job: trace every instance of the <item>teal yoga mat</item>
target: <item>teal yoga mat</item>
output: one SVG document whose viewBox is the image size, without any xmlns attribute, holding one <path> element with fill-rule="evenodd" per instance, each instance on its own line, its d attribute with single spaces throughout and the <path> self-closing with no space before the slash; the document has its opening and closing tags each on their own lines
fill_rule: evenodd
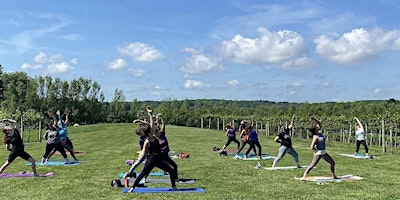
<svg viewBox="0 0 400 200">
<path fill-rule="evenodd" d="M 41 162 L 36 162 L 34 163 L 38 166 L 70 166 L 78 165 L 81 163 L 79 162 L 74 161 L 72 162 L 66 163 L 62 161 L 48 161 L 42 164 L 44 165 L 41 165 Z M 26 164 L 29 165 L 31 165 L 31 163 Z"/>
<path fill-rule="evenodd" d="M 181 188 L 177 190 L 173 190 L 170 188 L 135 188 L 134 191 L 134 193 L 174 193 L 191 192 L 199 192 L 201 193 L 206 191 L 202 188 Z M 123 188 L 122 191 L 124 193 L 129 193 L 129 190 L 132 188 Z"/>
<path fill-rule="evenodd" d="M 169 174 L 165 174 L 164 172 L 152 172 L 148 175 L 151 176 L 169 176 Z M 118 175 L 121 177 L 121 178 L 125 176 L 125 173 L 123 172 Z M 140 173 L 136 173 L 137 177 Z"/>
</svg>

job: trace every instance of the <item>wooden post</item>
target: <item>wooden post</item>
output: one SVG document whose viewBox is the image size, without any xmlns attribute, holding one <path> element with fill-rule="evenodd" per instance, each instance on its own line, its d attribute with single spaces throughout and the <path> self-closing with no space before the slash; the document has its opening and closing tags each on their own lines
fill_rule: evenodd
<svg viewBox="0 0 400 200">
<path fill-rule="evenodd" d="M 391 154 L 393 154 L 393 133 L 392 124 L 390 124 L 390 144 Z"/>
<path fill-rule="evenodd" d="M 201 128 L 204 128 L 204 117 L 201 117 Z"/>
<path fill-rule="evenodd" d="M 217 118 L 217 129 L 219 132 L 220 128 L 220 120 L 221 119 Z"/>
<path fill-rule="evenodd" d="M 39 141 L 40 143 L 42 138 L 41 137 L 41 130 L 42 132 L 41 127 L 41 121 L 39 121 L 39 124 L 38 131 L 39 129 L 38 134 Z"/>
<path fill-rule="evenodd" d="M 211 128 L 211 117 L 208 118 L 209 124 L 208 126 L 210 130 Z"/>
<path fill-rule="evenodd" d="M 381 140 L 382 144 L 382 150 L 384 154 L 386 151 L 385 132 L 385 126 L 384 119 L 382 119 L 382 132 L 381 130 L 382 138 Z"/>
</svg>

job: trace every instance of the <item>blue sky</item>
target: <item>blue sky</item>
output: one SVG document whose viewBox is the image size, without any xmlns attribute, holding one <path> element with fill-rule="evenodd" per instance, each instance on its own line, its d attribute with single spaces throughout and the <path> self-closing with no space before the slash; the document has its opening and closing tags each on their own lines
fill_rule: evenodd
<svg viewBox="0 0 400 200">
<path fill-rule="evenodd" d="M 343 102 L 362 100 L 373 100 L 400 99 L 400 22 L 400 1 L 390 0 L 346 0 L 330 1 L 318 0 L 280 1 L 260 0 L 124 0 L 110 1 L 88 0 L 57 1 L 49 0 L 33 1 L 29 0 L 3 1 L 0 10 L 0 61 L 4 72 L 26 71 L 30 77 L 49 75 L 67 80 L 83 77 L 98 82 L 108 101 L 113 98 L 115 89 L 121 89 L 127 101 L 137 100 L 192 99 L 260 100 L 312 103 L 330 101 Z"/>
</svg>

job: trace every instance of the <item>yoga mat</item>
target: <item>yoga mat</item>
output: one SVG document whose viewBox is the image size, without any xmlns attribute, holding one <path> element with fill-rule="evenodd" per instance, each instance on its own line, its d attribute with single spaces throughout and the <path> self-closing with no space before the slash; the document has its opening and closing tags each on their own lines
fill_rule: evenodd
<svg viewBox="0 0 400 200">
<path fill-rule="evenodd" d="M 355 154 L 340 154 L 340 155 L 353 158 L 364 159 L 372 159 L 376 157 L 372 155 L 368 156 L 361 154 L 353 155 Z"/>
<path fill-rule="evenodd" d="M 237 156 L 234 156 L 233 159 L 236 160 L 244 160 L 250 161 L 259 160 L 261 159 L 257 156 L 252 157 L 248 157 L 245 159 L 244 156 L 240 156 L 241 155 Z M 266 160 L 275 159 L 275 157 L 273 156 L 271 156 L 267 154 L 263 154 L 262 156 L 262 160 Z"/>
<path fill-rule="evenodd" d="M 68 163 L 66 163 L 62 161 L 48 161 L 42 164 L 44 165 L 41 165 L 41 162 L 36 162 L 34 163 L 38 166 L 67 166 L 78 165 L 80 164 L 80 162 L 74 161 L 72 161 Z M 26 164 L 29 165 L 31 165 L 31 163 Z"/>
<path fill-rule="evenodd" d="M 150 172 L 149 176 L 169 176 L 168 172 L 166 175 L 164 172 L 163 172 Z M 125 176 L 126 173 L 123 172 L 118 175 L 121 177 L 121 178 Z M 136 177 L 137 176 L 141 173 L 136 173 Z"/>
<path fill-rule="evenodd" d="M 146 182 L 143 182 L 143 179 L 140 183 L 171 183 L 170 179 L 157 179 L 149 178 L 144 181 Z M 195 180 L 193 179 L 179 179 L 179 182 L 175 182 L 178 184 L 191 184 L 195 183 Z M 129 181 L 130 185 L 134 185 L 133 184 L 136 179 L 134 178 L 129 178 Z M 120 179 L 121 183 L 124 183 L 124 179 Z"/>
<path fill-rule="evenodd" d="M 80 151 L 74 151 L 74 154 L 77 155 L 81 155 L 86 154 L 86 152 Z M 60 152 L 58 151 L 57 150 L 55 154 L 57 155 L 60 155 Z M 70 155 L 70 152 L 66 150 L 66 154 L 69 155 Z"/>
<path fill-rule="evenodd" d="M 296 166 L 278 166 L 273 168 L 271 167 L 265 167 L 262 169 L 271 170 L 283 170 L 298 169 L 305 169 L 309 166 L 301 166 L 301 168 L 299 168 Z"/>
<path fill-rule="evenodd" d="M 11 174 L 13 173 L 7 174 L 9 173 L 0 174 L 0 178 L 6 178 L 23 177 L 34 177 L 34 175 L 29 172 L 25 172 L 27 173 L 19 173 Z M 39 177 L 45 177 L 54 176 L 54 172 L 49 172 L 45 174 L 39 174 Z"/>
<path fill-rule="evenodd" d="M 305 178 L 307 179 L 302 179 L 302 177 L 295 177 L 296 180 L 308 181 L 317 182 L 334 182 L 351 181 L 364 179 L 362 177 L 356 176 L 349 174 L 350 175 L 338 176 L 338 179 L 333 179 L 332 177 L 316 176 L 309 176 Z"/>
<path fill-rule="evenodd" d="M 199 193 L 205 192 L 205 190 L 201 188 L 180 188 L 176 190 L 172 190 L 171 188 L 135 188 L 134 191 L 134 193 L 167 193 L 192 192 L 201 192 Z M 129 190 L 132 188 L 123 188 L 122 191 L 124 193 L 129 193 Z"/>
<path fill-rule="evenodd" d="M 126 163 L 128 165 L 134 165 L 132 164 L 136 161 L 134 160 L 126 160 L 125 164 Z M 145 160 L 141 163 L 146 163 L 146 160 Z"/>
</svg>

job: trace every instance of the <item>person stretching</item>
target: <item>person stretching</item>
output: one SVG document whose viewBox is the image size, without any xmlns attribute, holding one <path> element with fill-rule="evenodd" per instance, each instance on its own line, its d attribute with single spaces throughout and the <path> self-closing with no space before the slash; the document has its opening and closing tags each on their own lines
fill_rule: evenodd
<svg viewBox="0 0 400 200">
<path fill-rule="evenodd" d="M 246 152 L 245 155 L 245 159 L 247 159 L 249 153 L 253 148 L 254 152 L 256 148 L 254 147 L 257 146 L 258 148 L 258 155 L 260 160 L 262 160 L 262 148 L 258 138 L 258 134 L 256 130 L 253 129 L 253 125 L 251 125 L 248 127 L 249 137 L 249 143 L 250 147 L 249 148 Z"/>
<path fill-rule="evenodd" d="M 312 134 L 312 136 L 311 149 L 314 150 L 314 156 L 312 161 L 310 165 L 308 166 L 303 175 L 302 180 L 305 180 L 310 171 L 315 167 L 321 158 L 322 158 L 327 162 L 330 164 L 331 175 L 333 179 L 337 179 L 337 177 L 335 173 L 335 163 L 333 159 L 331 157 L 326 151 L 325 137 L 324 136 L 321 131 L 322 129 L 322 123 L 313 116 L 310 119 L 318 124 L 314 127 L 308 129 Z"/>
<path fill-rule="evenodd" d="M 25 151 L 23 142 L 18 128 L 16 124 L 13 128 L 11 125 L 8 125 L 3 128 L 3 143 L 7 145 L 12 145 L 11 151 L 7 160 L 1 167 L 0 170 L 0 174 L 2 174 L 5 169 L 18 157 L 20 157 L 27 161 L 31 163 L 32 172 L 35 177 L 39 176 L 37 173 L 36 168 L 35 159 L 29 154 Z M 3 119 L 2 122 L 12 123 L 15 124 L 16 122 L 15 120 L 9 119 Z"/>
<path fill-rule="evenodd" d="M 233 128 L 230 123 L 226 125 L 226 135 L 228 138 L 228 139 L 225 145 L 222 147 L 221 152 L 225 150 L 225 148 L 227 148 L 232 141 L 236 143 L 237 144 L 237 148 L 239 151 L 240 147 L 240 143 L 236 138 L 236 131 L 234 127 Z"/>
<path fill-rule="evenodd" d="M 50 122 L 47 126 L 45 134 L 46 144 L 45 152 L 42 158 L 41 165 L 42 165 L 46 162 L 49 155 L 53 150 L 53 149 L 60 152 L 61 155 L 63 156 L 64 160 L 65 163 L 69 163 L 69 161 L 66 153 L 64 148 L 60 143 L 60 139 L 58 131 L 56 127 L 51 123 Z"/>
<path fill-rule="evenodd" d="M 356 147 L 355 156 L 357 156 L 360 148 L 361 143 L 363 145 L 365 149 L 366 155 L 368 158 L 368 147 L 366 141 L 366 135 L 364 131 L 364 128 L 362 124 L 358 118 L 356 117 L 354 117 L 358 124 L 356 126 Z"/>
<path fill-rule="evenodd" d="M 168 164 L 175 170 L 175 173 L 177 176 L 173 178 L 178 182 L 179 181 L 178 174 L 178 168 L 177 164 L 173 161 L 169 155 L 170 149 L 168 141 L 166 136 L 164 119 L 163 118 L 161 114 L 157 114 L 156 116 L 157 122 L 157 129 L 155 135 L 157 139 L 158 139 L 160 143 L 162 159 Z M 158 127 L 158 120 L 162 121 L 161 122 L 161 127 Z"/>
<path fill-rule="evenodd" d="M 290 131 L 293 127 L 295 116 L 296 115 L 293 115 L 291 121 L 287 129 L 283 124 L 280 128 L 280 133 L 275 137 L 274 142 L 280 143 L 281 144 L 279 150 L 278 156 L 275 158 L 271 168 L 275 168 L 276 164 L 281 160 L 286 153 L 287 153 L 293 156 L 295 162 L 298 168 L 302 168 L 299 162 L 298 154 L 292 146 L 292 142 L 290 134 Z"/>
<path fill-rule="evenodd" d="M 177 190 L 175 177 L 177 177 L 176 170 L 166 162 L 161 154 L 161 146 L 159 140 L 154 136 L 156 128 L 154 126 L 152 112 L 150 108 L 147 108 L 147 111 L 150 117 L 149 124 L 145 127 L 139 128 L 139 131 L 146 135 L 146 140 L 145 140 L 143 148 L 139 154 L 138 158 L 133 165 L 132 168 L 137 165 L 139 165 L 141 160 L 143 159 L 146 154 L 146 150 L 148 152 L 146 162 L 140 174 L 137 176 L 133 185 L 129 192 L 134 192 L 135 187 L 137 187 L 142 179 L 150 174 L 151 170 L 157 167 L 164 171 L 167 171 L 170 175 L 171 185 L 173 190 Z"/>
</svg>

